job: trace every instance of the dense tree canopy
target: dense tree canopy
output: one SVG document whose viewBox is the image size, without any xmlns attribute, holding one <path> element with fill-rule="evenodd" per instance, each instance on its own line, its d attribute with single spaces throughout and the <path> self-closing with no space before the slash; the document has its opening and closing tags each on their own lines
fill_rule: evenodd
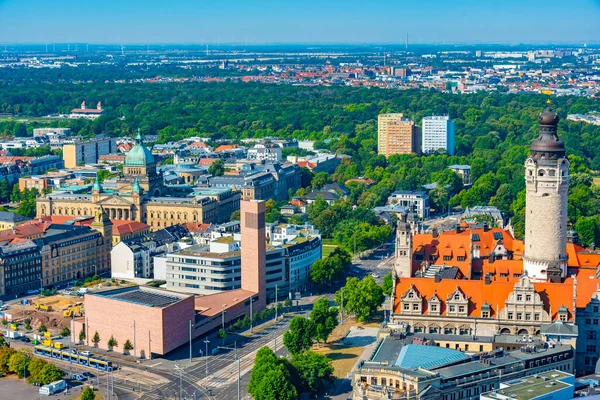
<svg viewBox="0 0 600 400">
<path fill-rule="evenodd" d="M 419 189 L 423 183 L 438 183 L 431 194 L 433 206 L 440 211 L 448 206 L 495 205 L 512 217 L 517 237 L 522 237 L 524 225 L 519 195 L 524 189 L 523 166 L 531 140 L 537 136 L 537 116 L 545 104 L 546 97 L 541 95 L 494 93 L 454 94 L 428 90 L 395 90 L 337 87 L 300 87 L 251 83 L 179 83 L 165 84 L 135 83 L 104 83 L 124 70 L 120 66 L 49 71 L 26 70 L 0 71 L 0 112 L 15 112 L 25 117 L 39 117 L 54 113 L 67 113 L 84 100 L 92 104 L 101 100 L 106 110 L 103 116 L 95 120 L 53 120 L 33 119 L 25 124 L 21 118 L 0 122 L 0 136 L 30 136 L 34 127 L 47 125 L 70 127 L 74 134 L 90 137 L 102 133 L 113 137 L 130 136 L 140 127 L 143 134 L 156 134 L 160 143 L 192 136 L 209 137 L 213 142 L 224 137 L 236 141 L 246 138 L 271 136 L 315 140 L 316 146 L 350 156 L 332 175 L 318 175 L 313 182 L 316 188 L 331 180 L 341 182 L 361 176 L 375 180 L 374 186 L 351 185 L 350 204 L 366 208 L 384 204 L 391 191 L 403 189 Z M 435 154 L 425 157 L 398 155 L 386 158 L 377 154 L 377 115 L 383 112 L 402 112 L 419 123 L 424 116 L 447 114 L 456 122 L 456 155 Z M 567 113 L 583 113 L 599 109 L 597 100 L 564 96 L 553 99 L 553 106 L 560 116 L 559 135 L 565 143 L 574 174 L 600 169 L 600 126 L 566 120 Z M 569 223 L 574 227 L 579 219 L 597 211 L 598 192 L 588 178 L 574 175 Z M 328 238 L 332 237 L 346 248 L 355 240 L 342 225 L 335 231 L 340 219 L 350 219 L 347 214 L 337 215 L 344 207 L 329 206 L 309 218 Z M 457 176 L 445 169 L 452 164 L 471 164 L 474 186 L 463 190 Z M 384 235 L 381 226 L 365 232 L 367 248 Z M 131 67 L 130 79 L 148 74 L 148 70 Z M 310 173 L 303 171 L 303 192 L 310 186 Z M 165 75 L 174 73 L 171 66 L 161 66 Z M 77 84 L 67 83 L 84 76 Z"/>
</svg>

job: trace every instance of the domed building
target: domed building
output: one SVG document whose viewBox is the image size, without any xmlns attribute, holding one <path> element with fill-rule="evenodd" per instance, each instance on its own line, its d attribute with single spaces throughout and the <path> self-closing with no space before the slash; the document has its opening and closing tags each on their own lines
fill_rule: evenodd
<svg viewBox="0 0 600 400">
<path fill-rule="evenodd" d="M 112 190 L 104 189 L 97 178 L 92 187 L 91 194 L 52 193 L 37 200 L 37 217 L 56 215 L 81 216 L 93 216 L 102 207 L 111 220 L 131 220 L 143 222 L 151 226 L 152 230 L 162 229 L 168 226 L 190 222 L 199 223 L 217 223 L 227 221 L 232 212 L 239 209 L 240 193 L 229 190 L 221 190 L 205 195 L 172 196 L 168 186 L 164 185 L 162 175 L 158 172 L 155 158 L 150 151 L 143 143 L 143 138 L 138 130 L 134 146 L 126 156 L 122 174 L 116 180 L 116 187 Z"/>
</svg>

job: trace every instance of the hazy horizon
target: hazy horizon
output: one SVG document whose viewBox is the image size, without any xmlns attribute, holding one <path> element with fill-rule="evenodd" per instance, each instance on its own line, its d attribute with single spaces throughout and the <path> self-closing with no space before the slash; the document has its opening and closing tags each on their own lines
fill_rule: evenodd
<svg viewBox="0 0 600 400">
<path fill-rule="evenodd" d="M 452 45 L 496 44 L 503 45 L 527 44 L 531 45 L 599 43 L 600 37 L 600 0 L 580 0 L 576 6 L 558 0 L 530 1 L 508 0 L 498 3 L 470 0 L 458 0 L 452 4 L 439 0 L 420 3 L 403 4 L 389 0 L 376 1 L 367 3 L 354 0 L 340 1 L 324 1 L 308 0 L 301 2 L 230 0 L 226 8 L 220 3 L 175 0 L 168 3 L 156 0 L 129 0 L 125 2 L 106 0 L 101 3 L 82 0 L 64 0 L 57 2 L 38 0 L 0 0 L 0 44 L 38 44 L 55 43 L 189 45 L 197 44 L 278 45 L 288 44 L 311 45 L 404 45 L 409 34 L 409 44 Z"/>
</svg>

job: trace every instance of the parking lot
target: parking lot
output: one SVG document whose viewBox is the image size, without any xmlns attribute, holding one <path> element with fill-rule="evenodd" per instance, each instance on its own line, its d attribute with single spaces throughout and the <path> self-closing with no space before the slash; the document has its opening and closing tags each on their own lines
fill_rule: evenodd
<svg viewBox="0 0 600 400">
<path fill-rule="evenodd" d="M 10 377 L 6 377 L 0 378 L 0 398 L 3 400 L 29 400 L 39 398 L 39 388 L 25 382 L 25 381 L 16 379 L 16 378 L 12 376 Z M 69 385 L 75 386 L 68 390 L 68 399 L 80 393 L 81 391 L 86 385 L 78 382 L 69 383 Z M 45 398 L 65 398 L 65 394 L 61 392 L 50 396 L 42 396 Z"/>
</svg>

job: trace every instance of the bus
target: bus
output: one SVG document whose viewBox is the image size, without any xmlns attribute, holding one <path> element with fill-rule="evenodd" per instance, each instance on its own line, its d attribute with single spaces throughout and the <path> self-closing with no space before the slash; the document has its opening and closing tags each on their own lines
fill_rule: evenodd
<svg viewBox="0 0 600 400">
<path fill-rule="evenodd" d="M 34 354 L 61 360 L 99 370 L 108 371 L 113 371 L 115 368 L 111 361 L 105 360 L 91 356 L 85 356 L 61 349 L 57 349 L 40 345 L 36 345 L 34 348 Z"/>
</svg>

